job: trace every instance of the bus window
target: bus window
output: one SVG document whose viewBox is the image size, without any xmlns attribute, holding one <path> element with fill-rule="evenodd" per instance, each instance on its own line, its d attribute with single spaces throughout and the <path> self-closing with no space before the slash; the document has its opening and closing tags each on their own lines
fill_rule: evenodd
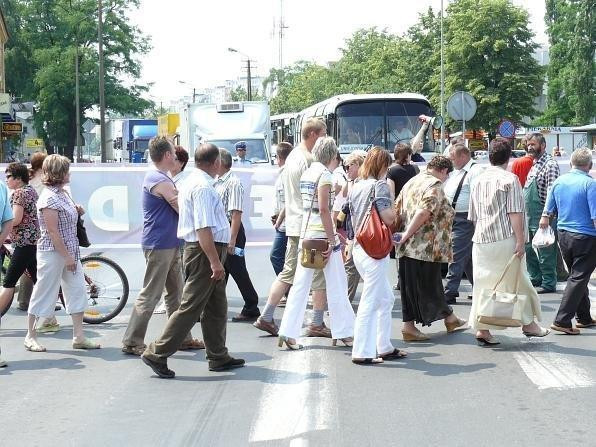
<svg viewBox="0 0 596 447">
<path fill-rule="evenodd" d="M 378 145 L 384 146 L 383 142 L 385 137 L 384 126 L 384 112 L 383 102 L 378 101 L 374 102 L 363 102 L 342 104 L 337 107 L 336 112 L 338 123 L 337 137 L 339 149 L 342 154 L 349 153 L 358 149 L 366 149 L 373 146 Z"/>
</svg>

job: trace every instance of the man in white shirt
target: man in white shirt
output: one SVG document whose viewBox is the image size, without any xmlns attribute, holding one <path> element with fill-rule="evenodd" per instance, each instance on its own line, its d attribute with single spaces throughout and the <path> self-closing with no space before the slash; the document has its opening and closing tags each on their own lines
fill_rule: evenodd
<svg viewBox="0 0 596 447">
<path fill-rule="evenodd" d="M 254 324 L 255 327 L 272 335 L 277 335 L 278 328 L 274 321 L 273 316 L 276 307 L 292 285 L 297 265 L 303 215 L 304 211 L 300 186 L 300 178 L 310 165 L 312 161 L 311 152 L 317 139 L 326 135 L 326 125 L 319 119 L 309 119 L 304 124 L 301 131 L 302 141 L 299 146 L 292 150 L 287 158 L 282 179 L 284 187 L 286 233 L 287 238 L 287 247 L 283 269 L 271 286 L 267 304 L 261 315 Z M 307 336 L 316 336 L 331 337 L 331 331 L 323 324 L 323 316 L 326 305 L 325 282 L 323 271 L 319 270 L 315 273 L 312 285 L 313 295 L 313 320 L 308 327 Z"/>
<path fill-rule="evenodd" d="M 189 331 L 198 320 L 201 324 L 210 371 L 223 371 L 244 366 L 245 360 L 231 357 L 226 346 L 227 302 L 224 264 L 230 239 L 230 226 L 222 202 L 213 185 L 220 168 L 220 151 L 215 145 L 207 143 L 199 146 L 195 153 L 196 170 L 188 178 L 185 187 L 178 197 L 179 218 L 177 236 L 185 240 L 184 255 L 184 270 L 186 281 L 184 287 L 180 306 L 169 318 L 161 336 L 147 347 L 141 358 L 160 378 L 173 378 L 176 374 L 167 367 L 167 359 L 176 352 Z"/>
<path fill-rule="evenodd" d="M 472 160 L 469 149 L 463 143 L 456 143 L 450 147 L 450 158 L 453 162 L 455 169 L 444 184 L 444 190 L 447 198 L 454 208 L 456 213 L 454 218 L 453 225 L 452 245 L 453 249 L 453 262 L 449 264 L 445 294 L 448 304 L 455 304 L 461 280 L 464 272 L 469 281 L 473 283 L 472 256 L 472 237 L 474 233 L 474 224 L 468 220 L 468 212 L 470 193 L 470 186 L 474 179 L 483 172 L 483 168 Z"/>
<path fill-rule="evenodd" d="M 234 166 L 239 167 L 252 167 L 252 162 L 246 158 L 247 150 L 247 145 L 245 141 L 239 141 L 235 144 L 236 156 L 234 159 Z"/>
</svg>

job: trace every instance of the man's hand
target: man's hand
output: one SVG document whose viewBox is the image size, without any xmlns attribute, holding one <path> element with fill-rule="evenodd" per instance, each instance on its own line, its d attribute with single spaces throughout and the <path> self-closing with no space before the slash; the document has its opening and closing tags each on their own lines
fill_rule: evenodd
<svg viewBox="0 0 596 447">
<path fill-rule="evenodd" d="M 431 118 L 427 116 L 422 114 L 421 116 L 420 114 L 418 118 L 420 122 L 425 123 L 430 123 L 431 119 Z"/>
<path fill-rule="evenodd" d="M 271 221 L 272 225 L 276 226 L 278 215 L 272 215 L 271 217 Z"/>
<path fill-rule="evenodd" d="M 522 258 L 525 254 L 525 242 L 523 241 L 517 241 L 515 246 L 515 250 L 514 252 L 517 257 Z"/>
<path fill-rule="evenodd" d="M 539 222 L 539 228 L 544 229 L 546 229 L 549 225 L 550 220 L 548 216 L 542 216 Z"/>
<path fill-rule="evenodd" d="M 213 263 L 210 265 L 212 272 L 211 279 L 215 281 L 218 281 L 224 279 L 225 275 L 225 270 L 221 262 L 219 260 L 215 263 Z"/>
</svg>

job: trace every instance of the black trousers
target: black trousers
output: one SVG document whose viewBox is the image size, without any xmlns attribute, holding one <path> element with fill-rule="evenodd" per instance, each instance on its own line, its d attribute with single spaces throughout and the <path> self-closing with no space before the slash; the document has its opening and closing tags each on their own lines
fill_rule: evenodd
<svg viewBox="0 0 596 447">
<path fill-rule="evenodd" d="M 260 312 L 258 306 L 258 295 L 252 283 L 246 267 L 245 256 L 232 255 L 228 254 L 224 265 L 226 273 L 226 285 L 230 274 L 237 285 L 245 303 L 241 313 L 248 316 L 259 316 Z M 246 242 L 245 230 L 241 223 L 236 242 L 236 247 L 244 249 Z"/>
<path fill-rule="evenodd" d="M 14 288 L 19 279 L 24 272 L 27 271 L 31 277 L 33 283 L 37 282 L 36 281 L 37 265 L 36 260 L 36 245 L 27 245 L 29 246 L 15 247 L 3 282 L 3 287 L 8 288 Z"/>
<path fill-rule="evenodd" d="M 589 235 L 560 230 L 558 233 L 560 246 L 563 258 L 569 270 L 569 275 L 561 303 L 555 321 L 556 325 L 568 328 L 572 327 L 572 319 L 576 316 L 579 323 L 588 323 L 592 321 L 588 285 L 592 273 L 596 266 L 596 237 Z"/>
</svg>

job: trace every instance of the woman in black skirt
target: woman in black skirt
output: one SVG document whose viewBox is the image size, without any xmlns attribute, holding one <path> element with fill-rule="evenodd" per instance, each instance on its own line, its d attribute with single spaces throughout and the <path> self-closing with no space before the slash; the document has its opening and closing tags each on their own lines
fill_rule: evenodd
<svg viewBox="0 0 596 447">
<path fill-rule="evenodd" d="M 397 253 L 399 257 L 399 275 L 401 290 L 403 324 L 402 333 L 404 341 L 424 341 L 430 338 L 416 327 L 416 323 L 429 326 L 434 321 L 443 320 L 448 333 L 464 326 L 467 322 L 456 316 L 450 306 L 446 304 L 441 276 L 441 263 L 450 262 L 452 257 L 451 234 L 454 211 L 446 198 L 441 185 L 453 169 L 452 161 L 443 156 L 436 156 L 428 163 L 426 171 L 416 176 L 405 184 L 395 203 L 397 213 L 401 215 L 406 229 L 402 237 Z"/>
</svg>

